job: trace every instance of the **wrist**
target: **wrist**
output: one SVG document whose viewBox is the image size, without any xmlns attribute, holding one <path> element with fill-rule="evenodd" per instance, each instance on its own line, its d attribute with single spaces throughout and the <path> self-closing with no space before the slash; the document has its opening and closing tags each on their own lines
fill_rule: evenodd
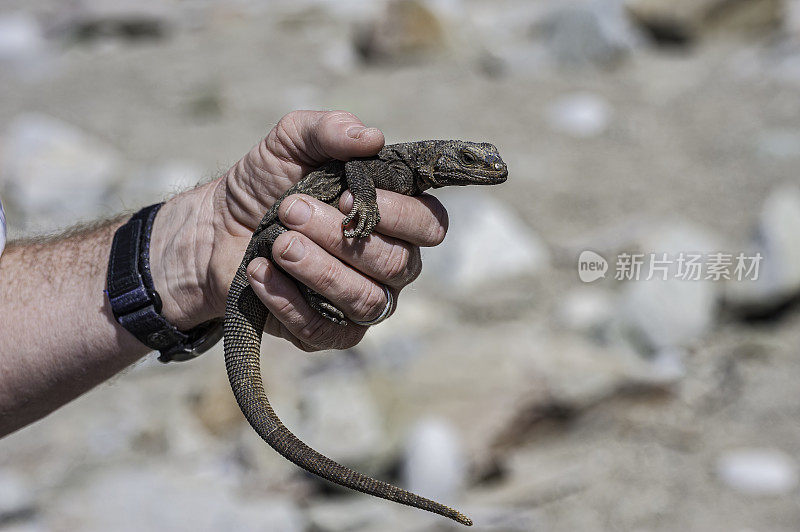
<svg viewBox="0 0 800 532">
<path fill-rule="evenodd" d="M 162 315 L 180 330 L 188 330 L 211 318 L 221 315 L 209 285 L 209 266 L 213 249 L 213 215 L 210 198 L 213 184 L 207 184 L 173 197 L 162 206 L 153 224 L 150 247 L 150 263 L 153 282 L 162 302 Z"/>
</svg>

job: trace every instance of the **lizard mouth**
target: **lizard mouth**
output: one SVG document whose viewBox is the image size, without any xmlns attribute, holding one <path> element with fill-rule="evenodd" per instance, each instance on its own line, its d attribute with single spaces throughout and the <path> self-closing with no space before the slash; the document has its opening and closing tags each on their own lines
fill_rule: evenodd
<svg viewBox="0 0 800 532">
<path fill-rule="evenodd" d="M 467 185 L 478 184 L 478 185 L 485 184 L 485 185 L 500 184 L 506 181 L 508 177 L 508 171 L 506 166 L 502 164 L 502 167 L 496 171 L 490 171 L 474 172 L 466 175 L 462 175 L 459 180 L 459 184 Z"/>
</svg>

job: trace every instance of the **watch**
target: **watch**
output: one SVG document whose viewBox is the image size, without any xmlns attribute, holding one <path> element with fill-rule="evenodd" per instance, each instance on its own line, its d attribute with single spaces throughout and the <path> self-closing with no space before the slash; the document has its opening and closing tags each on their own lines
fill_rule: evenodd
<svg viewBox="0 0 800 532">
<path fill-rule="evenodd" d="M 135 214 L 116 231 L 112 243 L 108 267 L 106 293 L 115 319 L 141 342 L 152 349 L 160 352 L 159 361 L 163 362 L 191 360 L 209 349 L 219 341 L 223 334 L 223 319 L 217 318 L 207 321 L 187 331 L 180 331 L 161 314 L 162 306 L 161 298 L 155 289 L 150 269 L 149 247 L 152 227 L 157 213 L 163 203 L 147 206 Z"/>
</svg>

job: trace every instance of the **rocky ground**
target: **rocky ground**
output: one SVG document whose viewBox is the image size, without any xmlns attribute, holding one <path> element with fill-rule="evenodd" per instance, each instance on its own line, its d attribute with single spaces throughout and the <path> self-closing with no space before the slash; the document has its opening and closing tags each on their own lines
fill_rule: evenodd
<svg viewBox="0 0 800 532">
<path fill-rule="evenodd" d="M 13 236 L 49 231 L 73 222 L 142 205 L 225 170 L 285 113 L 296 108 L 342 108 L 383 129 L 390 142 L 422 138 L 465 138 L 495 142 L 510 166 L 510 181 L 492 190 L 448 190 L 439 194 L 451 213 L 451 231 L 443 247 L 424 251 L 425 273 L 403 296 L 397 314 L 350 351 L 303 356 L 283 341 L 264 340 L 264 373 L 277 413 L 306 442 L 340 461 L 453 504 L 472 516 L 480 530 L 797 530 L 800 526 L 798 494 L 800 314 L 794 305 L 800 293 L 800 7 L 797 2 L 724 0 L 556 2 L 447 0 L 425 2 L 275 1 L 255 7 L 245 2 L 31 2 L 4 0 L 0 2 L 0 188 Z M 164 366 L 148 359 L 48 418 L 0 442 L 0 530 L 273 530 L 277 531 L 446 530 L 456 526 L 414 510 L 337 490 L 306 476 L 268 449 L 244 422 L 228 388 L 220 348 L 189 364 Z M 635 253 L 762 253 L 759 281 L 615 281 L 615 257 Z M 578 255 L 587 249 L 611 261 L 605 278 L 587 284 L 578 280 Z"/>
</svg>

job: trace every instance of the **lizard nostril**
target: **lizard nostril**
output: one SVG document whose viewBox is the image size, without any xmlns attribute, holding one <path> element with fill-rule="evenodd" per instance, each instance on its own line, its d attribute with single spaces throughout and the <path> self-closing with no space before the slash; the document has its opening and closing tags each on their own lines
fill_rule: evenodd
<svg viewBox="0 0 800 532">
<path fill-rule="evenodd" d="M 501 163 L 497 162 L 495 162 L 493 166 L 495 170 L 500 170 L 504 167 L 503 166 Z"/>
</svg>

